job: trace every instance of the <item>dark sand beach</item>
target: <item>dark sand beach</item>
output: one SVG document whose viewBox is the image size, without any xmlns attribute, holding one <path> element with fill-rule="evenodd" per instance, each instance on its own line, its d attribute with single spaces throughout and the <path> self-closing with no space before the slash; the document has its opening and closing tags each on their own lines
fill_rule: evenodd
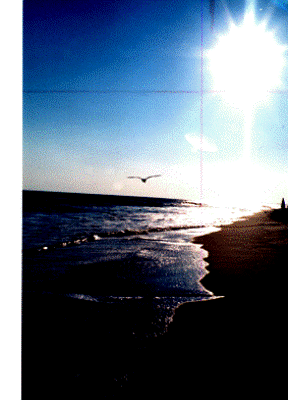
<svg viewBox="0 0 288 400">
<path fill-rule="evenodd" d="M 132 305 L 128 308 L 113 305 L 90 302 L 33 293 L 23 295 L 22 379 L 23 399 L 75 399 L 130 398 L 148 397 L 158 399 L 173 396 L 179 398 L 210 398 L 216 395 L 230 399 L 238 396 L 261 398 L 264 394 L 279 398 L 286 386 L 286 371 L 285 364 L 287 352 L 286 302 L 288 228 L 284 216 L 276 210 L 276 214 L 266 211 L 224 227 L 218 232 L 198 238 L 194 242 L 202 244 L 209 254 L 207 260 L 209 273 L 203 280 L 203 285 L 221 298 L 194 303 L 186 303 L 178 307 L 166 334 L 160 337 L 145 339 L 131 337 L 131 325 L 136 326 L 138 331 L 149 319 L 149 308 Z"/>
<path fill-rule="evenodd" d="M 287 330 L 286 326 L 287 306 L 287 256 L 288 242 L 287 209 L 262 212 L 246 219 L 223 227 L 219 232 L 197 238 L 194 242 L 202 245 L 210 253 L 206 261 L 210 264 L 206 267 L 209 272 L 202 281 L 203 285 L 217 295 L 225 297 L 212 301 L 206 301 L 196 304 L 186 303 L 177 309 L 168 333 L 175 343 L 179 342 L 183 352 L 187 346 L 191 337 L 195 335 L 195 322 L 199 327 L 199 352 L 207 362 L 207 366 L 202 365 L 203 369 L 206 394 L 223 396 L 231 398 L 237 395 L 259 398 L 265 395 L 279 398 L 286 385 L 286 374 L 283 362 L 287 355 Z M 199 382 L 204 382 L 201 376 Z"/>
<path fill-rule="evenodd" d="M 193 243 L 202 244 L 204 249 L 210 254 L 206 260 L 209 264 L 207 268 L 210 273 L 203 278 L 202 283 L 216 295 L 223 295 L 229 299 L 240 300 L 246 297 L 264 300 L 270 297 L 281 296 L 285 293 L 286 282 L 285 275 L 286 268 L 288 239 L 287 211 L 278 210 L 262 212 L 244 220 L 222 227 L 221 231 L 209 235 L 196 238 Z"/>
</svg>

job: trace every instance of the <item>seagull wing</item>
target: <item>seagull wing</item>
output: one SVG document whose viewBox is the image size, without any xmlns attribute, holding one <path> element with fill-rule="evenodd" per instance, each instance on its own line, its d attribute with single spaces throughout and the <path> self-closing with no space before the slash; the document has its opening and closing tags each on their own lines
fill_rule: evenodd
<svg viewBox="0 0 288 400">
<path fill-rule="evenodd" d="M 156 177 L 160 177 L 162 175 L 153 175 L 151 176 L 147 176 L 149 177 L 145 178 L 146 180 L 150 178 Z"/>
<path fill-rule="evenodd" d="M 137 176 L 128 176 L 129 179 L 137 178 L 138 179 L 143 179 L 141 177 Z"/>
</svg>

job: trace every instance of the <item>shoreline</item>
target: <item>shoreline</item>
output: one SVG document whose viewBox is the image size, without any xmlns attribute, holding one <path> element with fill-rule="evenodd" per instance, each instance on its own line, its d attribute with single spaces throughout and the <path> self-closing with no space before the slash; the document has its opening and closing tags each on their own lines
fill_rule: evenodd
<svg viewBox="0 0 288 400">
<path fill-rule="evenodd" d="M 287 217 L 286 212 L 282 214 L 282 210 L 271 210 L 258 212 L 242 220 L 236 221 L 231 224 L 222 226 L 220 230 L 209 234 L 197 237 L 192 242 L 199 245 L 208 252 L 208 256 L 203 260 L 209 264 L 204 267 L 209 273 L 202 278 L 201 283 L 206 289 L 212 291 L 215 296 L 224 296 L 230 299 L 242 296 L 245 288 L 245 295 L 251 297 L 261 296 L 266 293 L 276 292 L 277 288 L 271 285 L 271 282 L 282 287 L 283 281 L 280 277 L 285 267 L 285 255 L 287 250 L 288 240 L 288 228 L 285 222 Z"/>
<path fill-rule="evenodd" d="M 218 394 L 225 398 L 230 398 L 233 392 L 247 397 L 247 393 L 258 398 L 270 394 L 276 397 L 280 396 L 285 387 L 284 373 L 282 364 L 286 354 L 286 307 L 288 228 L 285 221 L 288 211 L 274 210 L 259 212 L 244 219 L 222 227 L 220 231 L 195 238 L 193 242 L 201 245 L 208 253 L 206 269 L 210 272 L 200 281 L 204 287 L 222 298 L 194 303 L 184 303 L 175 310 L 173 321 L 168 328 L 167 347 L 173 348 L 188 358 L 198 358 L 200 367 L 206 374 L 205 379 L 198 368 L 191 369 L 208 394 L 214 396 Z M 198 342 L 198 347 L 192 351 L 187 350 L 193 342 Z M 175 355 L 175 362 L 183 362 L 183 357 Z M 178 383 L 182 385 L 188 384 L 181 376 Z"/>
<path fill-rule="evenodd" d="M 140 327 L 150 321 L 149 310 L 134 306 L 123 308 L 70 298 L 52 298 L 38 294 L 23 294 L 22 344 L 22 363 L 23 399 L 46 398 L 66 398 L 75 399 L 92 397 L 107 398 L 118 398 L 123 395 L 134 400 L 140 393 L 157 399 L 165 396 L 194 394 L 198 396 L 200 390 L 206 399 L 217 394 L 229 399 L 236 393 L 247 397 L 247 393 L 257 398 L 268 393 L 276 397 L 281 396 L 286 382 L 284 378 L 285 370 L 282 365 L 286 349 L 286 274 L 285 257 L 288 241 L 288 226 L 271 219 L 271 211 L 265 211 L 223 227 L 219 231 L 196 238 L 192 242 L 202 245 L 208 252 L 208 274 L 200 282 L 216 296 L 224 296 L 217 299 L 185 303 L 178 306 L 166 333 L 161 336 L 141 339 L 130 336 L 130 324 Z"/>
</svg>

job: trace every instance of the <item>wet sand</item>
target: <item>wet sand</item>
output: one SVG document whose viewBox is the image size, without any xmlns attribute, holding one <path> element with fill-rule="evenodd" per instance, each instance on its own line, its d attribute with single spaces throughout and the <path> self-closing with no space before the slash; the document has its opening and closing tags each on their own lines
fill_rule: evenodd
<svg viewBox="0 0 288 400">
<path fill-rule="evenodd" d="M 227 298 L 237 300 L 249 295 L 249 299 L 259 297 L 264 300 L 272 296 L 282 296 L 285 291 L 286 283 L 284 277 L 287 267 L 285 260 L 287 260 L 288 228 L 286 224 L 287 213 L 281 213 L 282 209 L 273 211 L 266 211 L 259 213 L 242 221 L 238 221 L 230 225 L 225 226 L 218 232 L 196 238 L 193 243 L 202 244 L 204 249 L 210 254 L 206 260 L 209 264 L 207 268 L 210 273 L 202 280 L 203 285 L 217 295 L 223 295 Z"/>
<path fill-rule="evenodd" d="M 22 377 L 23 399 L 36 399 L 123 398 L 138 398 L 149 397 L 153 399 L 194 397 L 209 398 L 219 396 L 230 399 L 239 396 L 260 398 L 264 395 L 282 396 L 286 385 L 285 363 L 287 354 L 286 333 L 287 240 L 288 232 L 286 223 L 281 221 L 281 214 L 276 214 L 272 220 L 270 212 L 262 212 L 248 219 L 224 227 L 218 232 L 196 239 L 210 253 L 207 259 L 209 274 L 201 281 L 206 288 L 222 298 L 194 303 L 186 303 L 177 308 L 172 322 L 163 336 L 141 340 L 131 337 L 131 324 L 137 325 L 138 330 L 148 317 L 147 309 L 134 307 L 124 308 L 73 299 L 24 293 L 23 298 Z"/>
</svg>

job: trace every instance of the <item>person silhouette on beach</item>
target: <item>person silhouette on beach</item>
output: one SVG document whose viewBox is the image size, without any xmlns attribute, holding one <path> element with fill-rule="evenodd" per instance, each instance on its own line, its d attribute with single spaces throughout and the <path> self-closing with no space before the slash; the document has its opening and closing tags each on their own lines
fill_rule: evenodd
<svg viewBox="0 0 288 400">
<path fill-rule="evenodd" d="M 281 207 L 281 209 L 285 209 L 285 202 L 284 198 L 282 198 Z"/>
</svg>

